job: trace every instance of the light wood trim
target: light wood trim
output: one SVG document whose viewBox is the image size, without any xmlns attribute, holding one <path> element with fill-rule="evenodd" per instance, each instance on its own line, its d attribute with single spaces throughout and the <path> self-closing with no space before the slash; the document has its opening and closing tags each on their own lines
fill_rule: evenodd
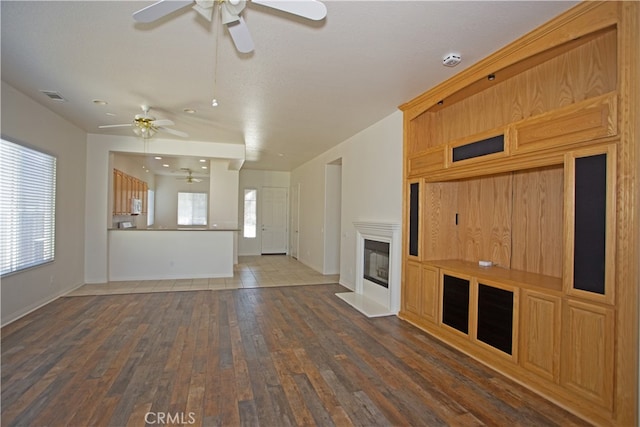
<svg viewBox="0 0 640 427">
<path fill-rule="evenodd" d="M 618 34 L 618 80 L 620 97 L 619 104 L 619 126 L 620 142 L 618 146 L 618 185 L 616 257 L 616 320 L 615 399 L 615 418 L 619 425 L 638 425 L 638 383 L 639 373 L 638 352 L 639 346 L 638 315 L 638 305 L 640 285 L 640 81 L 640 3 L 633 1 L 617 3 L 620 9 L 620 19 Z"/>
<path fill-rule="evenodd" d="M 446 167 L 447 161 L 447 152 L 445 146 L 432 148 L 409 157 L 408 160 L 408 177 L 418 176 L 433 171 L 441 170 Z"/>
<path fill-rule="evenodd" d="M 474 328 L 472 338 L 476 343 L 499 357 L 502 357 L 515 363 L 518 361 L 519 335 L 519 322 L 520 316 L 519 312 L 520 308 L 519 296 L 520 290 L 518 287 L 491 280 L 475 278 L 474 279 L 475 286 L 474 321 Z M 480 284 L 512 292 L 513 296 L 512 329 L 512 354 L 510 355 L 478 339 L 477 334 L 478 300 L 479 288 Z"/>
<path fill-rule="evenodd" d="M 574 143 L 588 141 L 603 137 L 617 135 L 617 98 L 615 93 L 609 93 L 557 110 L 534 117 L 514 124 L 515 135 L 513 151 L 516 153 L 542 149 L 553 148 Z"/>
<path fill-rule="evenodd" d="M 564 292 L 570 295 L 604 303 L 613 304 L 615 300 L 615 271 L 616 267 L 615 258 L 616 236 L 616 165 L 617 161 L 616 152 L 616 145 L 609 144 L 604 146 L 599 146 L 573 151 L 566 154 L 565 169 L 565 205 L 564 236 L 564 246 L 565 250 L 563 274 Z M 605 291 L 603 295 L 573 288 L 573 270 L 575 227 L 575 159 L 592 155 L 607 154 L 606 212 L 605 267 Z"/>
<path fill-rule="evenodd" d="M 613 410 L 614 346 L 614 313 L 612 309 L 598 305 L 572 300 L 567 300 L 563 306 L 563 333 L 561 377 L 561 382 L 563 386 L 577 393 L 584 398 L 609 410 Z"/>
<path fill-rule="evenodd" d="M 523 288 L 521 300 L 520 349 L 519 362 L 525 369 L 534 373 L 539 376 L 555 383 L 559 382 L 561 333 L 562 305 L 559 297 Z"/>
<path fill-rule="evenodd" d="M 496 266 L 490 267 L 480 267 L 477 262 L 473 262 L 451 259 L 446 260 L 436 260 L 428 261 L 429 265 L 467 276 L 473 276 L 483 280 L 494 281 L 508 285 L 521 288 L 525 288 L 544 293 L 558 296 L 562 296 L 562 279 L 560 278 L 549 276 L 518 270 L 504 268 Z"/>
</svg>

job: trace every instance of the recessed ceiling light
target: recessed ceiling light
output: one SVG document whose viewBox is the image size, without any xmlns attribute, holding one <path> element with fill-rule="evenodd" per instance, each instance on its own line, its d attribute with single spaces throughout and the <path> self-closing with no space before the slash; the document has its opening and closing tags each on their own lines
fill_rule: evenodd
<svg viewBox="0 0 640 427">
<path fill-rule="evenodd" d="M 191 114 L 195 114 L 196 112 L 196 110 L 192 108 L 185 108 L 182 110 L 186 113 Z"/>
<path fill-rule="evenodd" d="M 161 166 L 166 167 L 167 167 L 167 168 L 171 165 L 167 164 L 164 164 Z"/>
<path fill-rule="evenodd" d="M 206 162 L 206 159 L 201 159 L 198 161 L 202 163 Z"/>
<path fill-rule="evenodd" d="M 207 166 L 201 166 L 201 168 L 206 170 L 207 168 Z"/>
<path fill-rule="evenodd" d="M 105 101 L 100 99 L 94 99 L 92 102 L 97 105 L 106 105 L 109 103 Z"/>
<path fill-rule="evenodd" d="M 155 156 L 154 159 L 159 160 L 163 159 L 162 158 L 161 156 Z"/>
<path fill-rule="evenodd" d="M 116 116 L 116 114 L 111 112 L 104 113 L 108 116 Z"/>
</svg>

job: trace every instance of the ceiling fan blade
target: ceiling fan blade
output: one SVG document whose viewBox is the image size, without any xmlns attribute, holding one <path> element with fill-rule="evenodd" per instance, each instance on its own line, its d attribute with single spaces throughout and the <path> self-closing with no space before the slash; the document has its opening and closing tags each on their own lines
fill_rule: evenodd
<svg viewBox="0 0 640 427">
<path fill-rule="evenodd" d="M 174 122 L 170 120 L 166 119 L 157 119 L 159 120 L 155 120 L 152 122 L 153 126 L 173 126 L 174 124 Z"/>
<path fill-rule="evenodd" d="M 174 12 L 188 5 L 193 4 L 193 0 L 161 0 L 133 13 L 134 20 L 141 23 L 150 23 Z"/>
<path fill-rule="evenodd" d="M 132 123 L 128 123 L 130 124 L 123 124 L 105 125 L 101 125 L 97 127 L 103 129 L 109 128 L 128 127 L 132 126 Z"/>
<path fill-rule="evenodd" d="M 235 45 L 237 50 L 242 53 L 248 53 L 254 51 L 254 44 L 251 35 L 247 26 L 242 16 L 240 16 L 238 21 L 229 23 L 227 25 L 228 30 Z"/>
<path fill-rule="evenodd" d="M 252 2 L 258 4 L 275 9 L 313 20 L 321 20 L 325 18 L 327 14 L 326 6 L 322 2 L 315 0 L 252 0 Z"/>
<path fill-rule="evenodd" d="M 169 128 L 163 127 L 156 127 L 154 126 L 158 131 L 162 132 L 167 133 L 185 138 L 190 137 L 187 133 L 177 130 Z"/>
<path fill-rule="evenodd" d="M 209 21 L 213 21 L 212 20 L 214 9 L 215 0 L 195 0 L 196 4 L 192 7 L 196 12 Z"/>
</svg>

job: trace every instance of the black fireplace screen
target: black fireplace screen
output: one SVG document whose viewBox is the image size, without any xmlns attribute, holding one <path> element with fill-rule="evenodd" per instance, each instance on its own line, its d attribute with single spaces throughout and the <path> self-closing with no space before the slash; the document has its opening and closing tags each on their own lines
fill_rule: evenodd
<svg viewBox="0 0 640 427">
<path fill-rule="evenodd" d="M 387 288 L 389 287 L 389 251 L 390 243 L 364 239 L 364 267 L 363 278 Z"/>
</svg>

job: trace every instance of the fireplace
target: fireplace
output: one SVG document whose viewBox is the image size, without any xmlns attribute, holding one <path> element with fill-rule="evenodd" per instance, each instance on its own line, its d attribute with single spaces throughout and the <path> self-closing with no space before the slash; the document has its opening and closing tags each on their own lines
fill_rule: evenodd
<svg viewBox="0 0 640 427">
<path fill-rule="evenodd" d="M 363 278 L 386 288 L 389 288 L 389 249 L 390 243 L 373 240 L 365 239 L 364 242 L 363 267 Z"/>
<path fill-rule="evenodd" d="M 356 258 L 355 292 L 338 293 L 336 295 L 369 317 L 395 315 L 399 312 L 400 300 L 401 246 L 400 223 L 353 222 L 356 229 Z"/>
</svg>

